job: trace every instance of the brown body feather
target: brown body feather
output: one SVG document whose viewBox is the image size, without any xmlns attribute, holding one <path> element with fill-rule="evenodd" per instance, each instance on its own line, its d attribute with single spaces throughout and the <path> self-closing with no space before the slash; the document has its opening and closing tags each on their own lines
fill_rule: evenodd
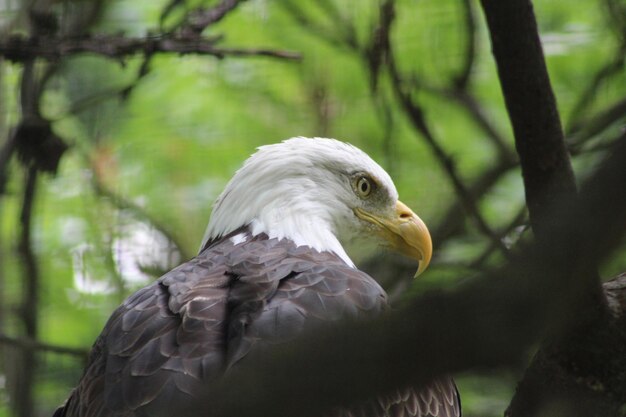
<svg viewBox="0 0 626 417">
<path fill-rule="evenodd" d="M 248 357 L 266 347 L 292 339 L 306 330 L 344 318 L 376 316 L 387 307 L 385 291 L 368 275 L 347 265 L 331 252 L 317 252 L 307 247 L 297 247 L 288 240 L 269 239 L 264 235 L 252 236 L 244 229 L 246 240 L 236 245 L 228 236 L 212 243 L 201 254 L 171 271 L 152 284 L 133 294 L 113 313 L 93 347 L 85 373 L 64 406 L 57 410 L 54 417 L 141 417 L 198 416 L 198 410 L 193 410 L 193 397 L 211 395 L 202 391 L 207 381 L 219 377 L 230 368 L 244 366 Z M 460 406 L 457 391 L 451 379 L 442 378 L 419 390 L 407 389 L 369 401 L 349 409 L 336 409 L 330 414 L 334 417 L 460 416 Z"/>
</svg>

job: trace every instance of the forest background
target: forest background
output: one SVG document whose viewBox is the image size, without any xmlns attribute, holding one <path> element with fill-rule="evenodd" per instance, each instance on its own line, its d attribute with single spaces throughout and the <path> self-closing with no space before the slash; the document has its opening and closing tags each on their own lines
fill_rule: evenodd
<svg viewBox="0 0 626 417">
<path fill-rule="evenodd" d="M 234 171 L 256 147 L 295 136 L 336 137 L 364 149 L 392 175 L 402 199 L 428 223 L 435 243 L 435 256 L 428 273 L 412 282 L 413 263 L 374 248 L 353 248 L 355 262 L 382 282 L 397 306 L 434 289 L 453 289 L 506 262 L 531 236 L 522 176 L 485 21 L 479 4 L 469 0 L 332 1 L 261 0 L 216 2 L 183 0 L 31 1 L 0 1 L 0 143 L 0 416 L 49 416 L 77 382 L 88 350 L 113 309 L 130 293 L 197 252 L 212 204 Z M 534 5 L 542 45 L 577 181 L 584 182 L 601 164 L 623 134 L 626 117 L 626 3 L 622 0 L 535 0 Z M 524 363 L 497 370 L 472 370 L 456 375 L 466 417 L 503 414 L 534 350 L 529 352 Z M 607 281 L 626 270 L 626 249 L 623 244 L 600 265 L 600 277 Z"/>
</svg>

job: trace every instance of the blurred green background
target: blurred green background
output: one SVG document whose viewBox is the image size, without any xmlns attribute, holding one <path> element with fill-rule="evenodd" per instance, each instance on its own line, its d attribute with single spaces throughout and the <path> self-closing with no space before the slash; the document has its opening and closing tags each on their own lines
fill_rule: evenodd
<svg viewBox="0 0 626 417">
<path fill-rule="evenodd" d="M 359 0 L 249 0 L 204 32 L 206 36 L 223 35 L 222 46 L 298 51 L 302 60 L 249 57 L 156 54 L 150 58 L 145 75 L 137 79 L 144 56 L 116 60 L 88 53 L 62 59 L 43 91 L 41 112 L 71 148 L 62 157 L 57 175 L 39 175 L 32 222 L 32 242 L 39 272 L 37 305 L 31 305 L 38 319 L 37 340 L 43 344 L 86 349 L 92 344 L 113 309 L 129 294 L 197 251 L 214 201 L 230 176 L 257 146 L 296 136 L 326 136 L 348 141 L 364 150 L 390 172 L 402 199 L 436 230 L 442 231 L 459 197 L 435 153 L 411 122 L 394 91 L 394 81 L 388 70 L 372 71 L 372 37 L 378 22 L 379 1 Z M 430 130 L 469 189 L 494 169 L 494 181 L 473 196 L 484 221 L 509 247 L 525 236 L 524 194 L 520 173 L 515 163 L 513 140 L 479 3 L 459 0 L 398 0 L 391 40 L 402 87 L 423 111 Z M 617 0 L 534 1 L 547 62 L 579 180 L 585 179 L 625 123 L 626 72 L 624 67 L 626 2 Z M 502 261 L 502 253 L 471 217 L 461 213 L 460 226 L 452 233 L 440 233 L 432 269 L 408 288 L 388 284 L 397 299 L 434 288 L 449 288 Z M 23 313 L 24 269 L 17 249 L 25 170 L 15 157 L 8 165 L 8 183 L 0 201 L 0 333 L 18 339 L 24 335 Z M 48 417 L 76 383 L 84 366 L 81 356 L 38 350 L 35 363 L 21 363 L 15 345 L 0 343 L 0 417 L 12 416 L 10 402 L 24 365 L 34 367 L 35 415 Z M 212 6 L 210 1 L 176 2 L 168 16 L 161 15 L 168 2 L 152 0 L 108 1 L 92 32 L 136 36 L 168 32 L 195 6 Z M 494 373 L 478 371 L 457 377 L 466 417 L 502 416 L 522 369 Z M 8 138 L 20 117 L 18 90 L 23 64 L 0 62 L 0 138 Z M 7 0 L 0 2 L 0 22 L 5 36 L 20 30 L 24 4 Z M 604 266 L 605 279 L 626 270 L 626 251 L 622 250 Z M 353 248 L 353 260 L 365 265 L 378 251 Z M 467 82 L 459 88 L 457 79 L 467 67 Z M 472 9 L 474 27 L 468 25 L 468 6 Z"/>
</svg>

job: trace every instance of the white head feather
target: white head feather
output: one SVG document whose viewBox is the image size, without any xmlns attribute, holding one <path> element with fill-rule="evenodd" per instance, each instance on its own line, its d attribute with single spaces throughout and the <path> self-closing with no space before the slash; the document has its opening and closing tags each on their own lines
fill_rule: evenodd
<svg viewBox="0 0 626 417">
<path fill-rule="evenodd" d="M 352 145 L 332 139 L 295 137 L 277 144 L 262 146 L 252 155 L 236 173 L 216 201 L 202 244 L 202 249 L 207 241 L 221 237 L 243 226 L 250 225 L 253 236 L 264 232 L 271 238 L 288 239 L 299 245 L 306 245 L 317 250 L 334 252 L 350 265 L 354 265 L 341 245 L 340 240 L 349 239 L 362 232 L 363 223 L 354 215 L 353 209 L 362 203 L 352 187 L 351 178 L 358 173 L 367 173 L 385 192 L 387 209 L 392 210 L 398 198 L 396 189 L 389 175 L 365 153 Z"/>
</svg>

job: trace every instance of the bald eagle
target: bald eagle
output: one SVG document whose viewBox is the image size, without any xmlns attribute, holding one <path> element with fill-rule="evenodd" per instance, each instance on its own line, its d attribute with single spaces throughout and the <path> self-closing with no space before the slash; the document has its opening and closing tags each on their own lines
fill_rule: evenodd
<svg viewBox="0 0 626 417">
<path fill-rule="evenodd" d="M 389 175 L 365 153 L 353 146 L 333 139 L 297 137 L 277 144 L 260 147 L 236 173 L 216 202 L 199 254 L 132 295 L 113 313 L 93 346 L 83 377 L 63 406 L 56 411 L 54 417 L 174 417 L 211 415 L 193 408 L 193 398 L 211 396 L 206 390 L 207 383 L 237 368 L 241 369 L 263 350 L 292 339 L 305 332 L 344 318 L 359 318 L 379 315 L 387 306 L 386 294 L 375 280 L 356 268 L 340 242 L 360 238 L 379 241 L 419 261 L 418 274 L 428 267 L 432 250 L 430 235 L 422 220 L 398 199 L 398 193 Z M 451 378 L 443 377 L 417 390 L 409 387 L 351 407 L 334 409 L 327 415 L 333 417 L 460 416 L 460 403 L 456 388 Z"/>
</svg>

